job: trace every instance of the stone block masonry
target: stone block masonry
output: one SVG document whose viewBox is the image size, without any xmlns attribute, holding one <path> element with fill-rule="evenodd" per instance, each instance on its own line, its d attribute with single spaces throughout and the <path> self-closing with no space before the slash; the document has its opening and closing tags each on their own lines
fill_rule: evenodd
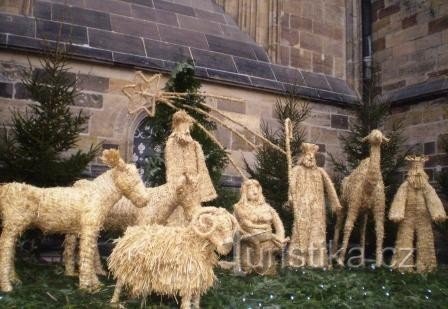
<svg viewBox="0 0 448 309">
<path fill-rule="evenodd" d="M 374 60 L 379 69 L 379 75 L 383 94 L 388 95 L 406 88 L 406 92 L 410 92 L 412 86 L 447 77 L 448 67 L 448 1 L 397 1 L 375 0 L 373 4 L 373 44 Z"/>
<path fill-rule="evenodd" d="M 74 61 L 70 65 L 69 77 L 78 79 L 80 94 L 74 103 L 73 110 L 78 112 L 81 108 L 89 117 L 88 125 L 79 142 L 79 147 L 86 148 L 93 143 L 103 143 L 104 147 L 118 147 L 128 161 L 132 159 L 132 155 L 134 130 L 145 116 L 143 112 L 138 115 L 129 115 L 127 109 L 127 99 L 121 92 L 122 87 L 132 82 L 135 70 Z M 275 94 L 247 89 L 203 82 L 203 90 L 217 95 L 237 97 L 246 100 L 246 102 L 238 102 L 214 99 L 208 102 L 220 110 L 251 129 L 259 132 L 260 124 L 262 120 L 272 124 L 275 128 L 280 128 L 273 117 L 273 107 L 277 98 Z M 331 173 L 331 168 L 328 158 L 328 151 L 340 157 L 340 149 L 338 136 L 347 130 L 349 119 L 349 112 L 341 107 L 313 103 L 313 115 L 304 125 L 304 129 L 307 133 L 306 137 L 308 141 L 320 144 L 319 164 L 326 167 Z M 10 109 L 20 108 L 22 111 L 30 102 L 29 97 L 20 81 L 20 72 L 28 66 L 27 55 L 34 66 L 38 66 L 38 58 L 31 55 L 12 53 L 1 51 L 0 56 L 0 123 L 8 125 L 10 117 Z M 218 127 L 216 136 L 234 157 L 243 168 L 242 155 L 251 163 L 253 153 L 249 147 L 236 135 L 222 127 Z M 104 170 L 99 161 L 94 161 L 89 171 L 92 176 Z M 253 142 L 258 142 L 254 137 L 244 130 L 238 130 Z M 262 76 L 273 72 L 261 69 L 254 74 Z M 237 175 L 230 167 L 226 172 L 227 176 L 232 177 Z M 246 59 L 235 64 L 244 69 L 245 61 L 252 61 Z M 288 75 L 288 71 L 274 73 L 283 74 Z M 334 83 L 332 79 L 333 87 L 342 86 Z M 306 76 L 309 83 L 314 82 Z"/>
</svg>

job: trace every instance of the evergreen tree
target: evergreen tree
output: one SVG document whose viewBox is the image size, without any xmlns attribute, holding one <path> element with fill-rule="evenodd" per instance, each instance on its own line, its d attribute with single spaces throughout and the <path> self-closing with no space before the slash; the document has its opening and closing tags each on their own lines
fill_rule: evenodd
<svg viewBox="0 0 448 309">
<path fill-rule="evenodd" d="M 34 102 L 28 105 L 25 112 L 12 111 L 11 128 L 9 132 L 4 128 L 0 141 L 0 176 L 2 181 L 18 181 L 44 187 L 69 185 L 80 177 L 88 164 L 97 155 L 98 147 L 91 146 L 90 150 L 86 152 L 75 150 L 80 134 L 85 128 L 88 118 L 82 111 L 74 113 L 70 109 L 77 95 L 76 80 L 68 73 L 69 69 L 67 59 L 62 48 L 59 44 L 54 50 L 48 51 L 40 61 L 41 68 L 35 69 L 30 65 L 22 74 L 22 83 Z"/>
<path fill-rule="evenodd" d="M 146 158 L 145 175 L 144 179 L 147 184 L 151 186 L 156 186 L 165 183 L 164 147 L 167 139 L 171 131 L 171 125 L 172 115 L 176 112 L 172 108 L 162 103 L 157 104 L 155 117 L 148 117 L 144 120 L 145 134 L 150 139 L 150 145 L 146 145 L 154 150 L 150 157 Z M 172 101 L 175 106 L 182 109 L 184 105 L 195 107 L 209 112 L 209 110 L 201 104 L 205 101 L 203 96 L 197 94 L 202 84 L 194 76 L 194 66 L 188 63 L 180 63 L 173 71 L 165 87 L 165 91 L 189 93 L 184 99 L 176 99 Z M 194 125 L 191 131 L 192 137 L 201 144 L 206 160 L 206 165 L 209 171 L 211 178 L 219 196 L 219 200 L 212 203 L 219 205 L 226 196 L 220 188 L 220 182 L 223 170 L 228 163 L 228 159 L 225 152 L 208 137 L 198 126 Z M 204 115 L 186 108 L 184 108 L 187 113 L 195 119 L 210 132 L 216 131 L 216 124 Z"/>
<path fill-rule="evenodd" d="M 252 166 L 245 160 L 246 170 L 251 177 L 258 180 L 263 188 L 263 192 L 267 200 L 278 212 L 284 224 L 287 231 L 291 230 L 293 220 L 291 212 L 283 207 L 288 199 L 288 169 L 286 156 L 268 145 L 264 145 L 255 152 L 255 162 Z M 291 141 L 291 148 L 292 158 L 297 157 L 300 153 L 300 146 L 304 140 L 304 131 L 301 125 L 308 118 L 311 111 L 309 104 L 299 99 L 293 88 L 287 94 L 278 98 L 274 106 L 274 117 L 276 121 L 275 127 L 262 120 L 260 129 L 263 136 L 283 149 L 285 149 L 285 139 L 284 124 L 286 119 L 290 118 L 292 126 L 293 139 Z"/>
</svg>

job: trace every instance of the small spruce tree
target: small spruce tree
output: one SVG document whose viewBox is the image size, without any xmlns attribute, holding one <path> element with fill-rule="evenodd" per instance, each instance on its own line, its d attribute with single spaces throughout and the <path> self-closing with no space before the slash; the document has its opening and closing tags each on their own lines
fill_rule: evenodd
<svg viewBox="0 0 448 309">
<path fill-rule="evenodd" d="M 87 153 L 76 149 L 76 145 L 79 139 L 79 135 L 85 128 L 88 118 L 82 111 L 75 113 L 70 109 L 78 93 L 76 85 L 76 79 L 68 73 L 69 68 L 67 58 L 60 44 L 56 48 L 47 52 L 40 61 L 41 68 L 35 69 L 30 63 L 29 68 L 23 71 L 21 81 L 33 103 L 28 105 L 24 113 L 14 110 L 12 114 L 10 130 L 4 129 L 0 139 L 0 175 L 1 181 L 17 181 L 29 183 L 40 187 L 61 186 L 69 185 L 81 177 L 88 164 L 96 155 L 98 151 L 98 146 L 91 146 Z"/>
<path fill-rule="evenodd" d="M 288 199 L 288 169 L 286 156 L 268 145 L 264 145 L 255 152 L 255 161 L 252 165 L 245 161 L 246 170 L 251 178 L 257 179 L 263 188 L 263 192 L 267 200 L 278 212 L 284 224 L 287 231 L 291 230 L 293 220 L 290 210 L 284 208 L 284 206 Z M 309 117 L 311 110 L 310 105 L 299 98 L 293 88 L 287 94 L 278 98 L 274 106 L 274 117 L 276 121 L 275 127 L 262 120 L 260 128 L 263 136 L 273 143 L 285 150 L 285 138 L 284 123 L 287 118 L 291 119 L 293 137 L 291 141 L 291 151 L 293 159 L 300 154 L 300 146 L 304 140 L 304 131 L 302 127 L 303 122 Z"/>
<path fill-rule="evenodd" d="M 148 138 L 151 147 L 154 151 L 151 156 L 146 159 L 144 178 L 145 182 L 151 186 L 156 186 L 165 183 L 165 173 L 164 150 L 165 144 L 168 137 L 171 132 L 171 123 L 172 117 L 175 112 L 172 108 L 162 103 L 157 104 L 155 117 L 148 117 L 145 119 L 142 127 L 146 128 L 145 134 Z M 171 75 L 165 87 L 165 91 L 188 93 L 185 99 L 174 99 L 172 102 L 176 107 L 181 108 L 186 105 L 199 108 L 208 112 L 210 110 L 200 104 L 206 100 L 198 93 L 202 83 L 194 77 L 194 66 L 189 63 L 181 63 L 176 66 Z M 214 204 L 220 205 L 229 198 L 228 192 L 221 189 L 220 182 L 223 170 L 228 162 L 227 153 L 212 141 L 198 126 L 194 125 L 191 132 L 192 137 L 201 144 L 206 161 L 206 165 L 208 169 L 215 188 L 217 190 L 219 197 L 217 201 L 213 201 Z M 211 133 L 216 129 L 216 123 L 212 121 L 203 114 L 184 108 L 186 112 L 196 120 Z"/>
</svg>

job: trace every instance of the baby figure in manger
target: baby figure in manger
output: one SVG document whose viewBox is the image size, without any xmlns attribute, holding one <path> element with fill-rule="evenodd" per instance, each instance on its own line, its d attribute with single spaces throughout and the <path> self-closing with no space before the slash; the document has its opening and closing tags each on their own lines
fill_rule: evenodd
<svg viewBox="0 0 448 309">
<path fill-rule="evenodd" d="M 284 226 L 278 214 L 270 205 L 265 202 L 261 187 L 258 181 L 251 179 L 244 182 L 241 188 L 241 196 L 238 203 L 234 205 L 234 214 L 239 224 L 242 235 L 239 256 L 239 261 L 241 266 L 241 270 L 246 273 L 256 272 L 260 274 L 275 274 L 276 270 L 275 265 L 275 253 L 281 251 L 288 240 L 285 236 Z"/>
</svg>

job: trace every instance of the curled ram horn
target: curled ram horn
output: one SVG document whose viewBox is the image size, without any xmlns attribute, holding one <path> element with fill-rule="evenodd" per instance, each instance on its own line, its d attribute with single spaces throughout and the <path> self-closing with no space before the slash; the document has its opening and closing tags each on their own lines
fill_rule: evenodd
<svg viewBox="0 0 448 309">
<path fill-rule="evenodd" d="M 213 217 L 217 214 L 218 209 L 214 208 L 210 209 L 206 209 L 202 210 L 196 214 L 191 223 L 193 229 L 195 233 L 201 237 L 205 238 L 209 236 L 216 230 L 217 224 Z"/>
</svg>

